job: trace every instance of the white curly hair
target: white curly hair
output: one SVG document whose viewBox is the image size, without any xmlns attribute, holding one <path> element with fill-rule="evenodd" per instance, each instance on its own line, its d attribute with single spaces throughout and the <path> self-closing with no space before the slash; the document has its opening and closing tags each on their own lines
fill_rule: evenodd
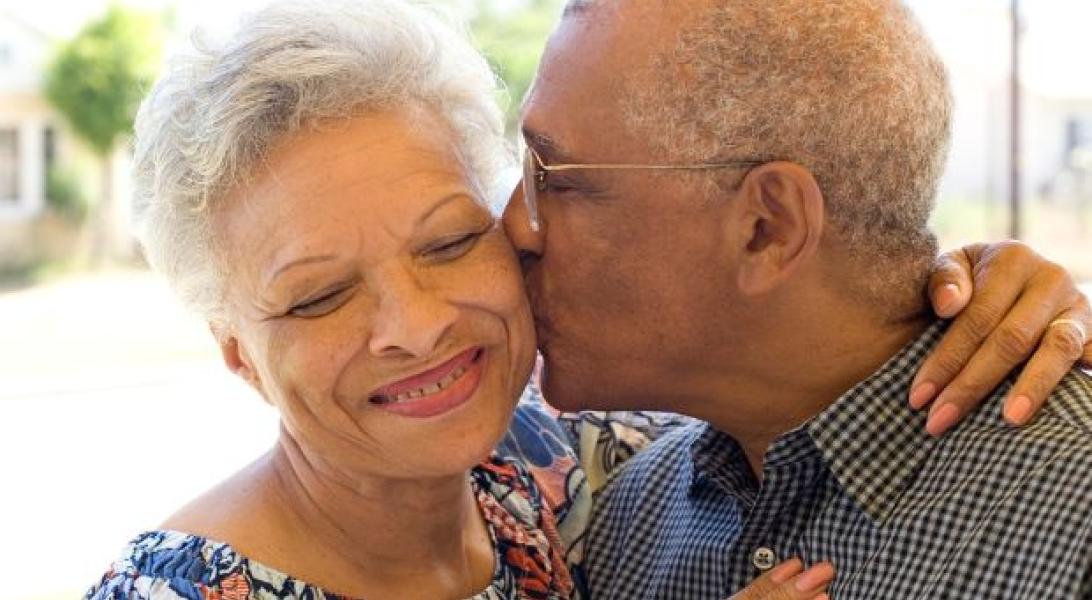
<svg viewBox="0 0 1092 600">
<path fill-rule="evenodd" d="M 185 304 L 212 322 L 223 319 L 224 258 L 218 254 L 211 221 L 230 189 L 246 182 L 278 140 L 298 130 L 365 113 L 415 105 L 426 107 L 441 116 L 454 134 L 458 151 L 485 198 L 513 160 L 504 138 L 503 116 L 498 104 L 500 85 L 486 60 L 475 50 L 463 28 L 447 15 L 427 5 L 399 0 L 299 0 L 276 2 L 243 18 L 233 33 L 213 41 L 208 34 L 194 34 L 192 47 L 174 58 L 141 107 L 135 124 L 134 219 L 147 261 L 165 276 Z"/>
</svg>

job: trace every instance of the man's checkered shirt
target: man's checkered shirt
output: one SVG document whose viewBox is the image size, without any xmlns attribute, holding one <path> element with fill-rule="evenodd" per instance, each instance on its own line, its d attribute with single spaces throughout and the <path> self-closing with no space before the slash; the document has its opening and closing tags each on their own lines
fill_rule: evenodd
<svg viewBox="0 0 1092 600">
<path fill-rule="evenodd" d="M 598 497 L 588 539 L 586 562 L 591 596 L 596 599 L 635 600 L 639 599 L 722 600 L 740 589 L 775 562 L 797 556 L 809 564 L 829 559 L 838 571 L 830 595 L 837 600 L 940 598 L 1092 599 L 1092 379 L 1074 370 L 1063 380 L 1034 424 L 1022 429 L 1011 428 L 1000 417 L 1000 406 L 1011 385 L 999 387 L 984 407 L 939 441 L 925 434 L 924 415 L 910 410 L 906 399 L 913 374 L 945 329 L 938 322 L 876 372 L 807 424 L 779 438 L 768 451 L 760 486 L 736 442 L 701 422 L 670 433 L 622 467 Z"/>
</svg>

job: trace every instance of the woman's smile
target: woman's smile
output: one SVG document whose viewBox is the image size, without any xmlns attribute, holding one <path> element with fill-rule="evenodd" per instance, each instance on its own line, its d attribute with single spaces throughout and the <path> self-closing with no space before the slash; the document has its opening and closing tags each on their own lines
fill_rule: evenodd
<svg viewBox="0 0 1092 600">
<path fill-rule="evenodd" d="M 477 390 L 486 365 L 486 353 L 483 347 L 473 347 L 438 366 L 418 374 L 382 387 L 369 396 L 369 402 L 380 409 L 402 416 L 414 418 L 427 418 L 442 415 L 459 407 L 471 399 Z"/>
</svg>

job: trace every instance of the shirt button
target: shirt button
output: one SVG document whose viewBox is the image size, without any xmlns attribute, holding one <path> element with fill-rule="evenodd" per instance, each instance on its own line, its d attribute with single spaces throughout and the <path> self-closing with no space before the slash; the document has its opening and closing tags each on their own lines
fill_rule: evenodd
<svg viewBox="0 0 1092 600">
<path fill-rule="evenodd" d="M 772 549 L 764 547 L 756 549 L 752 557 L 752 562 L 754 566 L 761 571 L 767 571 L 771 569 L 775 566 L 777 560 L 776 555 Z"/>
</svg>

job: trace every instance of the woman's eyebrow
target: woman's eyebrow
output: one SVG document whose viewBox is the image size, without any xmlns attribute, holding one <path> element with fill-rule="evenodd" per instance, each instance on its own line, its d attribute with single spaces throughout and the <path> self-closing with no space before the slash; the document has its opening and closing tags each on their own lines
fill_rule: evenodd
<svg viewBox="0 0 1092 600">
<path fill-rule="evenodd" d="M 327 255 L 318 255 L 303 257 L 289 262 L 276 268 L 269 276 L 265 278 L 265 282 L 266 287 L 285 272 L 295 268 L 312 264 L 331 261 L 336 259 L 337 257 L 333 255 L 325 254 Z"/>
<path fill-rule="evenodd" d="M 422 213 L 422 214 L 416 221 L 415 225 L 419 225 L 427 221 L 431 216 L 450 203 L 463 199 L 474 199 L 465 191 L 457 191 L 446 196 Z"/>
</svg>

